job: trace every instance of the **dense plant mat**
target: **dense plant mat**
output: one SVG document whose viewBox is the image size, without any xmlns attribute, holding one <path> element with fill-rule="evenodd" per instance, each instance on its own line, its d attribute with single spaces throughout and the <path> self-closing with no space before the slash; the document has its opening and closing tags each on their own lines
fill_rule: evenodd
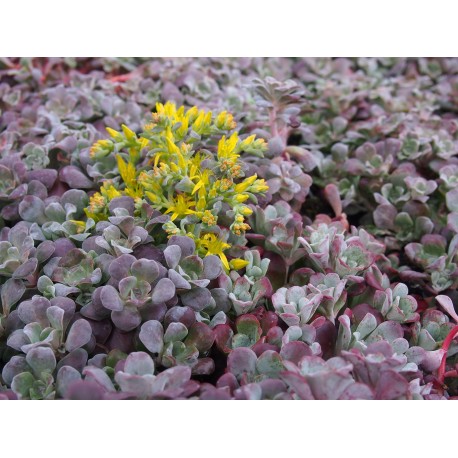
<svg viewBox="0 0 458 458">
<path fill-rule="evenodd" d="M 458 59 L 343 59 L 223 58 L 121 59 L 107 58 L 0 58 L 0 399 L 452 399 L 458 397 L 458 266 Z"/>
</svg>

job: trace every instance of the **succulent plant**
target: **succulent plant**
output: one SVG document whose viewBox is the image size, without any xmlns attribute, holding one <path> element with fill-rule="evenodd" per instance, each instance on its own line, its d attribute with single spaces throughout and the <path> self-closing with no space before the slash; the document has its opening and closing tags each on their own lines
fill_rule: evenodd
<svg viewBox="0 0 458 458">
<path fill-rule="evenodd" d="M 165 309 L 165 304 L 175 296 L 175 286 L 169 278 L 159 278 L 159 267 L 155 261 L 142 258 L 137 260 L 133 255 L 124 254 L 112 261 L 109 267 L 110 283 L 100 288 L 98 296 L 102 306 L 111 311 L 111 319 L 116 326 L 123 331 L 130 331 L 138 327 L 142 321 L 142 314 L 154 313 L 155 309 Z"/>
<path fill-rule="evenodd" d="M 11 385 L 13 392 L 17 395 L 19 399 L 54 399 L 55 395 L 55 390 L 53 374 L 56 364 L 56 360 L 53 352 L 50 348 L 42 347 L 37 347 L 30 351 L 25 357 L 21 356 L 14 356 L 4 367 L 2 373 L 2 377 L 8 385 Z"/>
<path fill-rule="evenodd" d="M 178 367 L 167 370 L 158 375 L 154 375 L 155 368 L 154 363 L 150 356 L 143 352 L 134 352 L 127 357 L 124 363 L 123 369 L 116 372 L 115 379 L 122 392 L 129 392 L 139 398 L 158 397 L 162 397 L 166 396 L 168 391 L 173 397 L 179 397 L 184 385 L 190 380 L 191 372 L 187 367 Z"/>
<path fill-rule="evenodd" d="M 86 366 L 82 371 L 83 378 L 79 372 L 68 366 L 61 367 L 57 376 L 58 391 L 67 399 L 171 399 L 186 398 L 198 389 L 198 384 L 190 380 L 191 372 L 189 368 L 184 366 L 179 366 L 168 369 L 156 375 L 154 361 L 146 352 L 133 352 L 125 358 L 119 360 L 112 380 L 107 373 L 111 368 L 109 366 L 102 368 L 92 365 Z"/>
<path fill-rule="evenodd" d="M 132 253 L 135 247 L 141 244 L 146 243 L 149 239 L 148 232 L 143 228 L 139 226 L 135 226 L 134 218 L 129 215 L 121 215 L 123 209 L 116 209 L 115 211 L 119 216 L 108 217 L 111 224 L 98 223 L 100 224 L 95 228 L 102 231 L 102 235 L 95 238 L 95 243 L 109 253 L 115 256 L 119 256 L 125 254 Z"/>
<path fill-rule="evenodd" d="M 281 288 L 274 293 L 272 297 L 272 302 L 276 311 L 285 323 L 289 326 L 297 326 L 301 324 L 307 324 L 308 322 L 313 316 L 320 304 L 320 300 L 324 297 L 320 294 L 310 293 L 306 287 L 294 286 L 290 288 Z"/>
<path fill-rule="evenodd" d="M 30 235 L 27 227 L 18 225 L 12 228 L 4 228 L 2 231 L 2 239 L 0 242 L 0 275 L 4 277 L 9 277 L 21 279 L 26 279 L 34 274 L 38 265 L 38 260 L 35 256 L 36 252 L 33 239 Z"/>
<path fill-rule="evenodd" d="M 396 286 L 388 288 L 385 291 L 381 290 L 375 292 L 374 299 L 374 307 L 381 312 L 386 319 L 396 322 L 405 323 L 417 321 L 419 317 L 418 313 L 415 312 L 417 308 L 417 302 L 414 297 L 408 294 L 408 287 L 402 283 L 398 283 Z"/>
<path fill-rule="evenodd" d="M 85 320 L 80 318 L 73 321 L 76 305 L 70 298 L 56 298 L 49 300 L 36 294 L 31 300 L 21 302 L 17 309 L 18 317 L 23 324 L 23 328 L 17 329 L 8 336 L 7 345 L 12 348 L 27 354 L 35 348 L 40 347 L 51 348 L 59 358 L 64 355 L 87 345 L 91 346 L 94 342 L 91 325 Z"/>
<path fill-rule="evenodd" d="M 168 368 L 179 365 L 189 366 L 192 370 L 194 374 L 208 374 L 214 371 L 214 363 L 212 359 L 204 357 L 212 346 L 215 338 L 212 330 L 208 325 L 198 322 L 193 323 L 189 328 L 181 322 L 173 322 L 169 324 L 165 330 L 159 321 L 151 320 L 144 323 L 141 328 L 139 337 L 141 341 L 150 352 L 157 355 L 157 361 L 163 366 Z"/>
<path fill-rule="evenodd" d="M 28 143 L 23 147 L 22 153 L 25 157 L 24 158 L 24 162 L 26 165 L 28 170 L 37 170 L 46 168 L 50 162 L 47 151 L 39 145 L 36 145 L 32 143 Z"/>
<path fill-rule="evenodd" d="M 303 172 L 300 166 L 294 162 L 279 158 L 275 158 L 266 166 L 264 171 L 260 166 L 260 172 L 267 181 L 269 188 L 269 193 L 273 195 L 276 199 L 294 203 L 293 208 L 297 210 L 304 202 L 312 184 L 312 178 Z"/>
<path fill-rule="evenodd" d="M 241 276 L 236 272 L 233 271 L 230 276 L 223 274 L 218 278 L 219 287 L 226 291 L 227 293 L 233 309 L 236 315 L 240 315 L 252 312 L 262 298 L 269 297 L 272 293 L 272 287 L 268 277 L 263 277 L 254 282 L 245 276 Z"/>
<path fill-rule="evenodd" d="M 304 247 L 313 266 L 321 272 L 325 272 L 330 270 L 336 273 L 342 278 L 347 278 L 357 281 L 361 274 L 371 266 L 375 260 L 374 254 L 367 250 L 363 242 L 358 235 L 344 235 L 344 230 L 340 224 L 332 225 L 324 223 L 319 223 L 316 227 L 308 226 L 305 238 L 301 236 L 298 240 Z"/>
<path fill-rule="evenodd" d="M 75 301 L 81 305 L 85 305 L 87 297 L 91 295 L 96 286 L 102 281 L 102 270 L 97 264 L 97 255 L 93 250 L 86 253 L 83 249 L 73 248 L 61 257 L 57 257 L 53 258 L 52 263 L 47 265 L 48 270 L 44 271 L 53 282 L 63 285 L 72 289 L 66 292 L 78 292 L 79 294 Z"/>
<path fill-rule="evenodd" d="M 420 243 L 410 243 L 405 246 L 405 252 L 410 261 L 423 269 L 426 274 L 428 279 L 427 286 L 437 293 L 452 287 L 457 281 L 457 270 L 455 261 L 458 250 L 458 237 L 454 236 L 447 245 L 447 241 L 443 236 L 436 234 L 427 234 L 422 237 Z"/>
<path fill-rule="evenodd" d="M 279 350 L 281 346 L 281 339 L 283 336 L 283 331 L 277 325 L 278 319 L 275 313 L 271 312 L 261 313 L 261 316 L 253 314 L 245 314 L 238 317 L 233 324 L 224 323 L 216 325 L 214 329 L 215 339 L 215 343 L 219 350 L 228 355 L 233 349 L 240 347 L 247 347 L 253 349 L 258 356 L 268 349 L 273 350 Z M 264 311 L 263 307 L 258 307 L 254 312 Z"/>
</svg>

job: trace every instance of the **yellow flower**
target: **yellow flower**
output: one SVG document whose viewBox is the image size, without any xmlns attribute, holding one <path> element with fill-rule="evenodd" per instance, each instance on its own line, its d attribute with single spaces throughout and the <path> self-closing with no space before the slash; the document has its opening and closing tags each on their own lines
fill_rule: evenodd
<svg viewBox="0 0 458 458">
<path fill-rule="evenodd" d="M 124 140 L 123 139 L 122 134 L 119 132 L 109 127 L 106 127 L 106 130 L 111 137 L 118 141 Z"/>
<path fill-rule="evenodd" d="M 145 194 L 145 196 L 149 198 L 152 203 L 157 205 L 161 204 L 161 200 L 157 195 L 152 192 L 148 191 L 146 191 Z"/>
<path fill-rule="evenodd" d="M 237 214 L 237 215 L 234 222 L 230 227 L 230 228 L 236 235 L 241 236 L 248 230 L 252 228 L 249 225 L 244 222 L 244 218 L 241 214 Z"/>
<path fill-rule="evenodd" d="M 240 143 L 239 147 L 242 151 L 254 142 L 256 135 L 252 135 L 248 137 Z"/>
<path fill-rule="evenodd" d="M 218 180 L 215 184 L 218 186 L 219 185 L 220 190 L 223 192 L 225 192 L 231 188 L 233 184 L 233 182 L 232 180 L 227 178 L 223 178 L 222 180 Z"/>
<path fill-rule="evenodd" d="M 198 198 L 196 206 L 196 210 L 201 211 L 203 211 L 206 207 L 207 206 L 206 193 L 204 188 L 199 189 Z"/>
<path fill-rule="evenodd" d="M 104 197 L 98 192 L 96 192 L 90 197 L 88 210 L 92 213 L 97 213 L 101 211 L 104 207 L 106 202 Z"/>
<path fill-rule="evenodd" d="M 163 115 L 167 117 L 171 117 L 173 118 L 176 114 L 177 110 L 176 109 L 176 105 L 171 102 L 167 102 L 164 106 L 163 104 L 158 102 L 157 104 L 156 102 L 156 111 L 159 115 Z"/>
<path fill-rule="evenodd" d="M 251 135 L 245 139 L 239 144 L 238 149 L 240 151 L 244 151 L 248 150 L 249 152 L 253 152 L 257 150 L 260 152 L 264 152 L 268 148 L 267 144 L 264 139 L 260 138 L 259 138 L 255 140 L 255 135 Z"/>
<path fill-rule="evenodd" d="M 96 223 L 107 218 L 105 211 L 106 207 L 106 199 L 103 195 L 96 191 L 89 199 L 89 205 L 84 209 L 85 213 L 88 218 L 92 218 Z"/>
<path fill-rule="evenodd" d="M 225 242 L 214 234 L 210 233 L 203 236 L 200 241 L 202 246 L 207 250 L 206 256 L 211 255 L 215 255 L 219 256 L 223 265 L 228 272 L 230 270 L 230 266 L 227 258 L 225 254 L 224 255 L 224 250 L 228 249 L 231 245 Z"/>
<path fill-rule="evenodd" d="M 95 143 L 93 145 L 90 149 L 90 150 L 89 154 L 91 158 L 98 157 L 104 157 L 108 155 L 113 149 L 113 143 L 111 140 L 105 139 L 101 139 L 103 140 L 99 140 Z"/>
<path fill-rule="evenodd" d="M 116 157 L 119 172 L 126 186 L 133 186 L 136 182 L 136 173 L 135 166 L 130 162 L 126 163 L 119 153 Z"/>
<path fill-rule="evenodd" d="M 236 123 L 234 120 L 233 115 L 227 112 L 228 111 L 224 111 L 220 113 L 219 113 L 215 120 L 215 124 L 218 129 L 225 130 L 231 130 L 235 128 L 236 127 Z"/>
<path fill-rule="evenodd" d="M 153 123 L 148 123 L 144 125 L 143 128 L 146 131 L 150 131 L 157 125 Z"/>
<path fill-rule="evenodd" d="M 106 199 L 111 200 L 122 195 L 121 192 L 116 189 L 109 181 L 104 181 L 103 186 L 101 188 L 101 192 L 102 194 Z"/>
<path fill-rule="evenodd" d="M 84 232 L 86 227 L 86 223 L 82 221 L 78 220 L 69 220 L 69 222 L 73 223 L 76 227 L 75 229 L 77 234 L 85 233 Z"/>
<path fill-rule="evenodd" d="M 123 124 L 121 125 L 124 134 L 127 140 L 130 141 L 134 139 L 136 139 L 136 135 L 130 128 Z"/>
<path fill-rule="evenodd" d="M 195 214 L 196 212 L 189 207 L 195 207 L 195 201 L 190 198 L 183 195 L 184 194 L 179 194 L 176 199 L 173 199 L 168 202 L 167 209 L 165 212 L 165 214 L 172 212 L 171 221 L 173 221 L 178 218 L 182 218 L 190 214 Z"/>
<path fill-rule="evenodd" d="M 235 163 L 239 156 L 235 151 L 237 145 L 238 139 L 238 135 L 235 131 L 227 140 L 225 135 L 221 139 L 218 144 L 217 155 L 219 160 L 223 162 L 225 160 L 231 163 L 235 164 Z"/>
<path fill-rule="evenodd" d="M 246 201 L 249 197 L 249 195 L 245 194 L 239 194 L 235 196 L 235 200 L 240 203 L 242 203 Z"/>
<path fill-rule="evenodd" d="M 201 110 L 198 115 L 192 126 L 194 131 L 199 134 L 203 134 L 204 131 L 210 126 L 212 118 L 212 112 L 210 111 L 206 113 L 202 110 Z"/>
<path fill-rule="evenodd" d="M 209 173 L 211 172 L 207 169 L 200 174 L 200 178 L 198 174 L 197 177 L 199 177 L 199 180 L 195 185 L 192 191 L 193 196 L 201 187 L 203 187 L 208 186 L 209 182 Z M 191 177 L 192 180 L 195 177 Z"/>
<path fill-rule="evenodd" d="M 217 221 L 216 217 L 212 214 L 210 210 L 205 210 L 202 215 L 201 219 L 203 223 L 209 225 L 207 226 L 212 226 L 216 225 Z"/>
<path fill-rule="evenodd" d="M 236 193 L 240 193 L 245 191 L 256 181 L 257 177 L 257 175 L 256 174 L 249 177 L 247 178 L 240 183 L 236 185 L 234 189 Z"/>
<path fill-rule="evenodd" d="M 249 262 L 240 258 L 235 258 L 230 261 L 229 264 L 232 270 L 240 270 L 247 266 L 249 263 Z"/>
<path fill-rule="evenodd" d="M 185 117 L 179 122 L 181 122 L 181 126 L 175 132 L 179 139 L 181 139 L 187 134 L 189 125 L 189 121 L 187 117 Z"/>
<path fill-rule="evenodd" d="M 266 183 L 264 179 L 258 179 L 250 186 L 249 191 L 253 193 L 263 193 L 267 191 L 268 191 L 269 187 Z"/>
<path fill-rule="evenodd" d="M 239 208 L 239 213 L 244 216 L 248 216 L 252 214 L 253 212 L 253 210 L 249 207 L 245 205 L 244 205 Z"/>
<path fill-rule="evenodd" d="M 195 105 L 186 112 L 186 118 L 190 121 L 188 122 L 193 123 L 196 119 L 199 114 L 199 111 L 197 107 Z"/>
</svg>

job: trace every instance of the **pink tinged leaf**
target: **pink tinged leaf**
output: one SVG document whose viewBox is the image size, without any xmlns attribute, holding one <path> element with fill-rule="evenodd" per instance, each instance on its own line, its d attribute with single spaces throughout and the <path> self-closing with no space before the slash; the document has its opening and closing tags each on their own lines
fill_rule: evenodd
<svg viewBox="0 0 458 458">
<path fill-rule="evenodd" d="M 338 318 L 340 324 L 339 327 L 339 331 L 337 335 L 336 354 L 340 354 L 342 350 L 347 350 L 349 349 L 352 336 L 350 325 L 350 318 L 345 314 Z"/>
<path fill-rule="evenodd" d="M 439 295 L 435 297 L 437 301 L 442 307 L 455 321 L 458 325 L 458 315 L 455 311 L 454 306 L 452 301 L 448 296 L 444 295 Z"/>
<path fill-rule="evenodd" d="M 338 400 L 374 400 L 374 394 L 370 387 L 362 383 L 354 383 L 347 388 L 341 395 Z"/>
<path fill-rule="evenodd" d="M 315 399 L 309 386 L 305 378 L 297 373 L 289 372 L 283 372 L 281 375 L 282 380 L 291 388 L 300 399 L 305 400 L 313 400 Z"/>
<path fill-rule="evenodd" d="M 432 372 L 436 370 L 440 367 L 442 360 L 446 352 L 444 349 L 440 349 L 433 351 L 426 351 L 424 358 L 421 364 L 424 369 L 429 372 Z"/>
<path fill-rule="evenodd" d="M 339 191 L 336 185 L 332 183 L 326 185 L 324 190 L 324 194 L 326 198 L 331 206 L 336 216 L 339 217 L 342 213 L 342 204 Z"/>
<path fill-rule="evenodd" d="M 281 350 L 280 355 L 282 359 L 290 361 L 296 364 L 305 356 L 312 356 L 312 352 L 310 348 L 304 342 L 298 341 L 293 341 L 284 345 Z"/>
<path fill-rule="evenodd" d="M 375 398 L 381 400 L 393 400 L 406 397 L 409 390 L 409 384 L 403 376 L 396 372 L 391 370 L 387 370 L 381 374 L 376 387 L 376 394 Z"/>
<path fill-rule="evenodd" d="M 256 365 L 257 357 L 255 353 L 249 348 L 239 347 L 232 351 L 228 358 L 227 363 L 228 370 L 234 375 L 238 378 L 245 373 L 254 374 L 256 370 Z"/>
</svg>

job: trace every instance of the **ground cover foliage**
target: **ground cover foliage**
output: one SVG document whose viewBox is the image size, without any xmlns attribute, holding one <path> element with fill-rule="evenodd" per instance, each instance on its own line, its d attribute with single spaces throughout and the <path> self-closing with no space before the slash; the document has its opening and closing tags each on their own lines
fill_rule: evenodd
<svg viewBox="0 0 458 458">
<path fill-rule="evenodd" d="M 458 60 L 433 58 L 153 58 L 2 58 L 0 68 L 0 399 L 452 399 L 458 397 L 458 265 Z"/>
</svg>

